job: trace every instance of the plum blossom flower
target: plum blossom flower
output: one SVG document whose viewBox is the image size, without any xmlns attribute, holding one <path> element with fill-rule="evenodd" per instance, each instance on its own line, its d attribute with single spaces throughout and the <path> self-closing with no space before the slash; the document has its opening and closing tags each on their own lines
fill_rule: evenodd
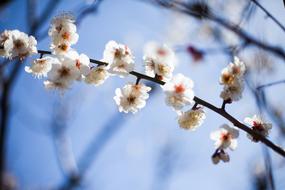
<svg viewBox="0 0 285 190">
<path fill-rule="evenodd" d="M 109 72 L 108 74 L 106 66 L 102 65 L 95 68 L 92 68 L 88 74 L 86 75 L 85 82 L 89 84 L 95 84 L 97 86 L 103 84 L 105 80 L 109 77 Z"/>
<path fill-rule="evenodd" d="M 156 75 L 158 76 L 160 80 L 162 80 L 166 81 L 170 79 L 171 79 L 174 68 L 174 66 L 176 63 L 176 59 L 175 54 L 172 49 L 171 49 L 166 45 L 164 44 L 162 45 L 155 42 L 150 42 L 145 45 L 144 50 L 144 56 L 143 58 L 145 65 L 146 74 L 153 77 Z"/>
<path fill-rule="evenodd" d="M 59 60 L 57 58 L 49 56 L 47 56 L 42 58 L 34 60 L 31 64 L 31 66 L 26 66 L 25 69 L 26 72 L 29 73 L 33 74 L 35 77 L 40 78 L 44 76 L 45 77 L 46 77 L 48 72 L 51 70 L 52 66 L 52 64 L 59 64 Z"/>
<path fill-rule="evenodd" d="M 225 100 L 237 101 L 241 99 L 242 97 L 242 93 L 244 89 L 244 84 L 243 80 L 237 80 L 231 85 L 225 85 L 222 92 L 221 91 L 220 97 Z"/>
<path fill-rule="evenodd" d="M 2 56 L 8 58 L 9 58 L 9 57 L 11 53 L 12 47 L 13 49 L 12 33 L 11 31 L 5 30 L 0 34 L 0 56 Z"/>
<path fill-rule="evenodd" d="M 260 116 L 254 115 L 252 118 L 248 117 L 247 116 L 244 120 L 244 122 L 251 126 L 252 129 L 256 132 L 260 134 L 265 137 L 267 137 L 268 136 L 270 131 L 272 127 L 272 124 L 270 123 L 266 123 Z M 249 134 L 247 134 L 248 138 L 251 140 L 255 142 L 258 142 L 258 139 Z"/>
<path fill-rule="evenodd" d="M 73 50 L 70 45 L 69 45 L 65 43 L 60 43 L 62 44 L 54 45 L 56 44 L 51 44 L 50 49 L 51 49 L 53 54 L 58 55 L 64 55 L 68 53 L 68 52 Z"/>
<path fill-rule="evenodd" d="M 76 51 L 72 50 L 70 51 L 65 55 L 74 62 L 75 66 L 79 71 L 81 75 L 81 76 L 85 76 L 89 73 L 90 69 L 90 60 L 88 56 L 84 54 L 80 54 Z"/>
<path fill-rule="evenodd" d="M 210 134 L 210 138 L 215 141 L 215 147 L 218 149 L 224 149 L 229 148 L 232 150 L 234 150 L 237 146 L 237 139 L 239 135 L 239 131 L 237 129 L 233 128 L 226 124 L 224 124 L 218 129 L 220 130 L 215 131 Z"/>
<path fill-rule="evenodd" d="M 133 56 L 131 51 L 126 45 L 120 44 L 114 41 L 109 41 L 106 45 L 103 55 L 103 61 L 109 63 L 109 68 L 108 72 L 114 75 L 117 75 L 121 77 L 124 77 L 128 75 L 130 71 L 134 70 L 134 56 Z"/>
<path fill-rule="evenodd" d="M 220 78 L 220 84 L 224 85 L 223 91 L 221 92 L 220 97 L 226 101 L 237 101 L 241 99 L 243 90 L 244 90 L 244 81 L 243 77 L 245 73 L 246 69 L 245 64 L 236 57 L 234 57 L 234 62 L 229 64 L 227 67 L 222 70 Z"/>
<path fill-rule="evenodd" d="M 18 30 L 5 30 L 0 36 L 0 46 L 1 52 L 0 50 L 0 55 L 11 59 L 17 57 L 21 60 L 28 56 L 32 54 L 37 53 L 37 46 L 36 48 L 37 43 L 36 39 L 32 36 L 28 36 L 28 35 Z"/>
<path fill-rule="evenodd" d="M 71 48 L 71 45 L 76 44 L 78 40 L 79 36 L 76 32 L 77 29 L 75 24 L 74 23 L 75 21 L 72 15 L 70 14 L 65 13 L 58 16 L 53 19 L 48 33 L 51 38 L 52 43 L 51 44 L 50 48 L 52 49 L 54 54 L 64 54 L 68 52 Z"/>
<path fill-rule="evenodd" d="M 72 83 L 74 81 L 80 78 L 81 76 L 80 70 L 76 67 L 76 62 L 72 59 L 71 58 L 66 56 L 63 56 L 59 58 L 60 62 L 53 64 L 51 70 L 47 73 L 48 81 L 49 82 L 45 82 L 45 86 L 50 89 L 52 88 L 59 89 L 67 89 Z"/>
<path fill-rule="evenodd" d="M 143 108 L 146 104 L 146 98 L 147 100 L 149 96 L 148 92 L 152 89 L 142 84 L 126 84 L 122 89 L 118 88 L 115 90 L 116 95 L 114 98 L 115 101 L 119 108 L 119 111 L 122 112 L 128 113 L 129 112 L 136 113 L 138 110 Z"/>
<path fill-rule="evenodd" d="M 194 85 L 193 81 L 189 78 L 186 77 L 182 74 L 177 74 L 169 81 L 163 86 L 162 87 L 166 95 L 166 104 L 173 107 L 176 110 L 180 110 L 184 107 L 183 106 L 193 103 L 194 94 L 193 89 L 192 89 Z"/>
<path fill-rule="evenodd" d="M 200 126 L 201 126 L 205 118 L 206 118 L 205 113 L 202 107 L 199 107 L 192 109 L 186 112 L 182 112 L 178 117 L 178 121 L 179 125 L 181 128 L 194 131 L 195 130 Z"/>
</svg>

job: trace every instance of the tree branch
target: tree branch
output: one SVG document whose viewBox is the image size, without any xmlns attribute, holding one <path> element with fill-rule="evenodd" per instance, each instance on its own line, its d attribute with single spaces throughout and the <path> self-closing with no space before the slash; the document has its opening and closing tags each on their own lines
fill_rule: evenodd
<svg viewBox="0 0 285 190">
<path fill-rule="evenodd" d="M 265 137 L 238 121 L 238 120 L 228 113 L 223 108 L 219 108 L 195 96 L 194 99 L 195 102 L 206 107 L 222 116 L 228 120 L 235 126 L 242 130 L 251 135 L 255 138 L 259 140 L 267 146 L 269 147 L 277 153 L 284 157 L 285 157 L 285 150 L 282 148 L 276 145 Z M 164 86 L 165 82 L 160 80 L 156 77 L 152 77 L 139 73 L 135 71 L 131 71 L 130 74 L 138 77 Z M 46 53 L 50 54 L 50 52 L 42 50 L 37 51 L 42 54 Z M 89 59 L 94 61 L 91 62 L 97 64 L 96 60 L 93 59 Z M 109 63 L 105 63 L 106 66 Z"/>
<path fill-rule="evenodd" d="M 251 2 L 252 2 L 258 7 L 270 18 L 283 30 L 284 33 L 285 31 L 285 27 L 280 23 L 282 22 L 280 22 L 267 10 L 256 0 L 251 0 Z"/>
<path fill-rule="evenodd" d="M 280 84 L 285 83 L 285 79 L 281 80 L 269 83 L 261 85 L 256 88 L 258 90 L 260 90 L 264 88 L 276 85 Z"/>
<path fill-rule="evenodd" d="M 238 120 L 224 110 L 213 105 L 195 96 L 194 99 L 195 102 L 199 104 L 204 106 L 220 115 L 225 118 L 229 121 L 235 126 L 249 134 L 255 138 L 259 140 L 267 146 L 273 150 L 280 155 L 284 157 L 285 157 L 285 150 L 282 148 L 276 145 L 272 142 L 260 134 L 256 132 L 247 126 L 238 121 Z"/>
<path fill-rule="evenodd" d="M 157 5 L 176 11 L 186 14 L 197 19 L 207 19 L 216 23 L 234 33 L 245 41 L 245 43 L 253 45 L 276 55 L 281 58 L 285 61 L 285 53 L 283 49 L 281 47 L 268 44 L 260 40 L 255 38 L 235 24 L 228 21 L 223 18 L 216 15 L 208 10 L 209 11 L 204 11 L 205 7 L 201 7 L 204 8 L 202 11 L 193 11 L 191 7 L 189 4 L 184 2 L 171 0 L 166 1 L 162 0 L 148 0 L 151 2 Z"/>
</svg>

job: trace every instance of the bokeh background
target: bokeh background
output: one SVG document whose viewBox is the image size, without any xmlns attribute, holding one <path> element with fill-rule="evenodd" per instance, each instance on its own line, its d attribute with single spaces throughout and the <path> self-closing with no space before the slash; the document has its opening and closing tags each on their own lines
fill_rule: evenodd
<svg viewBox="0 0 285 190">
<path fill-rule="evenodd" d="M 145 107 L 135 115 L 120 113 L 113 99 L 115 89 L 135 80 L 132 76 L 125 78 L 111 77 L 102 85 L 97 87 L 80 83 L 75 84 L 72 88 L 63 94 L 45 89 L 41 80 L 37 80 L 30 75 L 24 72 L 23 66 L 11 93 L 11 113 L 9 121 L 7 152 L 7 179 L 16 184 L 16 189 L 31 190 L 59 189 L 68 183 L 70 177 L 80 171 L 83 175 L 75 189 L 88 189 L 112 190 L 116 189 L 159 190 L 207 189 L 220 190 L 260 189 L 260 183 L 266 182 L 268 158 L 270 154 L 275 189 L 285 189 L 284 160 L 273 152 L 266 149 L 263 145 L 250 142 L 243 131 L 240 135 L 238 148 L 230 153 L 231 161 L 225 164 L 212 165 L 211 156 L 215 149 L 209 133 L 228 121 L 207 109 L 207 117 L 203 125 L 196 132 L 186 131 L 179 128 L 175 112 L 164 103 L 164 95 L 160 86 L 148 83 L 154 89 Z M 48 50 L 50 41 L 47 32 L 52 17 L 63 12 L 71 12 L 76 16 L 88 7 L 97 7 L 83 16 L 78 27 L 79 41 L 74 47 L 78 52 L 84 53 L 95 59 L 101 59 L 105 45 L 110 39 L 130 46 L 136 58 L 136 71 L 144 72 L 142 57 L 144 44 L 150 40 L 168 44 L 176 50 L 179 61 L 173 73 L 183 73 L 195 82 L 194 90 L 196 95 L 216 105 L 221 105 L 222 101 L 219 96 L 222 87 L 218 82 L 221 69 L 233 59 L 231 55 L 218 51 L 203 54 L 202 59 L 195 60 L 188 47 L 197 47 L 201 49 L 218 49 L 225 46 L 235 47 L 243 41 L 232 33 L 211 22 L 193 18 L 161 7 L 144 0 L 104 0 L 100 3 L 90 0 L 58 0 L 57 4 L 49 13 L 48 18 L 44 19 L 37 34 L 41 40 L 38 41 L 38 49 Z M 283 31 L 253 4 L 247 1 L 233 0 L 222 1 L 207 0 L 206 3 L 219 15 L 238 24 L 255 37 L 269 43 L 284 47 L 285 35 Z M 250 46 L 238 53 L 250 70 L 248 76 L 249 84 L 254 88 L 259 85 L 278 80 L 284 79 L 284 61 L 271 54 Z M 0 8 L 0 29 L 16 29 L 30 33 L 29 15 L 36 19 L 49 5 L 50 1 L 46 0 L 41 1 L 11 0 Z M 259 112 L 255 97 L 250 89 L 246 87 L 242 100 L 229 106 L 228 111 L 240 120 Z M 284 85 L 281 84 L 264 89 L 268 100 L 278 112 L 280 120 L 284 120 Z M 282 1 L 276 0 L 269 1 L 263 0 L 259 2 L 284 24 L 285 10 Z M 267 112 L 263 116 L 274 124 L 270 139 L 284 146 L 284 137 L 277 124 Z M 26 61 L 23 65 L 28 64 L 35 56 Z M 271 189 L 268 186 L 262 189 Z"/>
</svg>

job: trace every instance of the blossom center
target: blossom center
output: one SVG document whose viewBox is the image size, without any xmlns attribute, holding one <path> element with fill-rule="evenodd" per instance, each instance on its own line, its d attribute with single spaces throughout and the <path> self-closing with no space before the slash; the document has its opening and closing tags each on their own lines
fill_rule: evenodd
<svg viewBox="0 0 285 190">
<path fill-rule="evenodd" d="M 179 85 L 175 85 L 174 89 L 175 87 L 175 92 L 179 94 L 184 92 L 185 90 L 185 88 L 183 84 L 177 84 Z"/>
<path fill-rule="evenodd" d="M 166 54 L 166 51 L 163 49 L 158 49 L 157 51 L 158 55 L 163 56 L 167 55 Z"/>
<path fill-rule="evenodd" d="M 22 48 L 24 45 L 23 41 L 19 40 L 15 40 L 17 41 L 14 41 L 14 46 L 18 49 Z"/>
<path fill-rule="evenodd" d="M 77 59 L 76 62 L 76 66 L 79 70 L 81 66 L 81 65 L 80 61 Z"/>
<path fill-rule="evenodd" d="M 119 49 L 116 49 L 115 52 L 115 56 L 116 58 L 120 58 L 122 55 L 122 54 Z"/>
<path fill-rule="evenodd" d="M 70 37 L 70 33 L 66 32 L 65 31 L 62 35 L 62 38 L 66 40 L 68 40 Z"/>
<path fill-rule="evenodd" d="M 240 67 L 236 66 L 233 66 L 232 69 L 233 74 L 235 74 L 235 75 L 240 73 L 241 71 Z"/>
<path fill-rule="evenodd" d="M 62 68 L 58 70 L 58 72 L 60 76 L 60 78 L 62 78 L 67 77 L 70 73 L 70 69 L 66 67 L 62 67 Z"/>
<path fill-rule="evenodd" d="M 253 127 L 254 129 L 259 131 L 263 131 L 264 129 L 261 123 L 254 121 L 253 122 Z"/>
<path fill-rule="evenodd" d="M 136 97 L 132 95 L 130 95 L 127 99 L 127 100 L 129 103 L 130 104 L 134 104 L 134 103 L 136 99 Z"/>
<path fill-rule="evenodd" d="M 223 133 L 222 133 L 220 138 L 221 138 L 222 141 L 229 141 L 231 138 L 231 134 L 229 132 L 225 132 Z"/>
<path fill-rule="evenodd" d="M 65 44 L 61 44 L 58 46 L 60 50 L 61 49 L 63 51 L 67 51 L 68 50 L 68 46 Z"/>
<path fill-rule="evenodd" d="M 227 73 L 225 74 L 223 74 L 222 77 L 222 81 L 226 84 L 231 84 L 232 83 L 234 79 L 232 75 Z"/>
</svg>

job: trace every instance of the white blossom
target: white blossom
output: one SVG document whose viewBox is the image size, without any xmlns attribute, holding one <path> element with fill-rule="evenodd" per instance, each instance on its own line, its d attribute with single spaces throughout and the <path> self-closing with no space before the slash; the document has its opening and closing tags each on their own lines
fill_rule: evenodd
<svg viewBox="0 0 285 190">
<path fill-rule="evenodd" d="M 195 130 L 200 126 L 201 126 L 203 122 L 206 117 L 205 113 L 202 107 L 199 107 L 192 109 L 186 112 L 182 112 L 182 114 L 178 116 L 178 122 L 180 127 L 184 129 Z"/>
<path fill-rule="evenodd" d="M 108 63 L 109 64 L 109 68 L 108 72 L 112 74 L 117 75 L 121 77 L 124 77 L 128 75 L 130 71 L 134 70 L 134 56 L 133 56 L 131 51 L 126 45 L 120 44 L 114 41 L 109 41 L 106 45 L 103 55 L 103 61 Z"/>
<path fill-rule="evenodd" d="M 244 89 L 244 82 L 241 78 L 240 80 L 236 80 L 232 85 L 225 85 L 222 92 L 221 91 L 220 97 L 225 100 L 237 101 L 241 99 L 242 97 L 242 93 Z"/>
<path fill-rule="evenodd" d="M 48 72 L 51 70 L 52 66 L 52 64 L 59 64 L 59 60 L 56 58 L 49 56 L 47 56 L 42 58 L 34 60 L 31 64 L 31 66 L 26 66 L 25 69 L 26 72 L 29 73 L 33 74 L 35 77 L 40 78 L 44 76 L 45 77 L 46 77 Z"/>
<path fill-rule="evenodd" d="M 68 88 L 72 83 L 74 81 L 80 78 L 81 74 L 79 69 L 76 67 L 76 63 L 75 60 L 71 59 L 72 58 L 65 56 L 63 56 L 59 58 L 60 62 L 52 65 L 52 69 L 48 73 L 47 75 L 49 83 L 46 83 L 45 86 L 49 88 L 57 88 L 61 89 Z"/>
<path fill-rule="evenodd" d="M 65 44 L 66 44 L 69 46 L 77 43 L 79 37 L 77 33 L 76 32 L 76 26 L 74 23 L 75 21 L 72 15 L 70 14 L 66 14 L 66 13 L 58 16 L 53 19 L 48 33 L 52 40 L 52 44 L 55 46 L 57 46 L 64 43 Z"/>
<path fill-rule="evenodd" d="M 64 55 L 68 53 L 69 51 L 73 51 L 73 50 L 69 44 L 65 43 L 60 43 L 62 44 L 54 45 L 56 44 L 51 44 L 50 49 L 51 49 L 53 54 L 58 55 Z"/>
<path fill-rule="evenodd" d="M 227 67 L 222 70 L 220 78 L 220 84 L 224 85 L 223 91 L 221 92 L 220 97 L 225 100 L 237 101 L 241 99 L 243 90 L 244 90 L 244 81 L 243 77 L 245 73 L 246 69 L 245 64 L 236 57 L 234 57 L 234 62 L 229 64 Z"/>
<path fill-rule="evenodd" d="M 18 57 L 21 60 L 28 56 L 32 54 L 37 53 L 37 49 L 36 47 L 37 43 L 36 39 L 32 36 L 28 36 L 28 35 L 18 30 L 6 30 L 1 34 L 0 41 L 0 46 L 1 52 L 0 50 L 0 55 L 9 58 L 14 58 Z"/>
<path fill-rule="evenodd" d="M 180 110 L 185 106 L 190 104 L 193 103 L 194 93 L 193 89 L 192 89 L 194 85 L 193 81 L 189 78 L 186 77 L 182 74 L 177 74 L 169 81 L 163 86 L 162 87 L 166 95 L 166 104 L 173 107 L 176 110 Z"/>
<path fill-rule="evenodd" d="M 109 72 L 108 74 L 106 66 L 102 65 L 91 69 L 89 73 L 86 75 L 85 82 L 89 84 L 95 84 L 97 86 L 103 84 L 105 80 L 109 77 Z"/>
<path fill-rule="evenodd" d="M 10 57 L 11 51 L 13 47 L 12 32 L 10 31 L 7 30 L 3 31 L 0 35 L 0 56 L 2 56 L 8 58 Z"/>
<path fill-rule="evenodd" d="M 237 139 L 239 135 L 239 131 L 237 129 L 233 128 L 226 124 L 223 124 L 218 130 L 213 132 L 210 134 L 210 138 L 215 141 L 215 147 L 218 149 L 224 149 L 229 148 L 232 150 L 234 150 L 237 146 Z"/>
<path fill-rule="evenodd" d="M 247 116 L 244 120 L 244 122 L 251 126 L 254 131 L 260 134 L 265 137 L 267 137 L 268 136 L 270 131 L 272 127 L 272 124 L 270 123 L 266 123 L 260 116 L 254 115 L 252 118 L 248 117 Z M 248 138 L 255 142 L 259 141 L 257 139 L 249 134 L 248 133 Z"/>
<path fill-rule="evenodd" d="M 153 77 L 153 76 L 157 75 L 161 81 L 162 80 L 167 81 L 167 80 L 171 79 L 175 64 L 176 64 L 176 60 L 175 53 L 168 46 L 164 44 L 162 45 L 155 42 L 150 42 L 145 45 L 144 50 L 144 58 L 143 56 L 144 61 L 146 74 Z"/>
<path fill-rule="evenodd" d="M 132 84 L 126 84 L 122 89 L 118 88 L 115 90 L 116 95 L 114 98 L 115 101 L 119 108 L 119 111 L 122 112 L 128 113 L 129 112 L 135 113 L 140 109 L 141 109 L 145 106 L 146 102 L 146 98 L 147 100 L 149 96 L 148 92 L 152 89 L 142 84 L 136 84 L 138 85 Z"/>
<path fill-rule="evenodd" d="M 80 72 L 80 73 L 82 76 L 86 76 L 89 73 L 90 69 L 90 60 L 88 56 L 84 54 L 78 54 L 78 52 L 73 50 L 69 51 L 65 56 L 66 56 L 70 59 L 73 60 L 76 67 Z"/>
<path fill-rule="evenodd" d="M 44 80 L 44 85 L 46 89 L 51 90 L 65 90 L 69 88 L 71 84 L 71 82 L 69 81 L 62 81 L 64 80 L 60 81 L 62 80 L 52 81 L 46 80 L 45 82 Z"/>
<path fill-rule="evenodd" d="M 237 77 L 243 77 L 244 73 L 245 75 L 246 70 L 246 66 L 245 66 L 244 62 L 241 61 L 238 57 L 234 56 L 234 62 L 229 64 L 229 69 L 230 67 L 231 73 L 232 73 Z"/>
</svg>

